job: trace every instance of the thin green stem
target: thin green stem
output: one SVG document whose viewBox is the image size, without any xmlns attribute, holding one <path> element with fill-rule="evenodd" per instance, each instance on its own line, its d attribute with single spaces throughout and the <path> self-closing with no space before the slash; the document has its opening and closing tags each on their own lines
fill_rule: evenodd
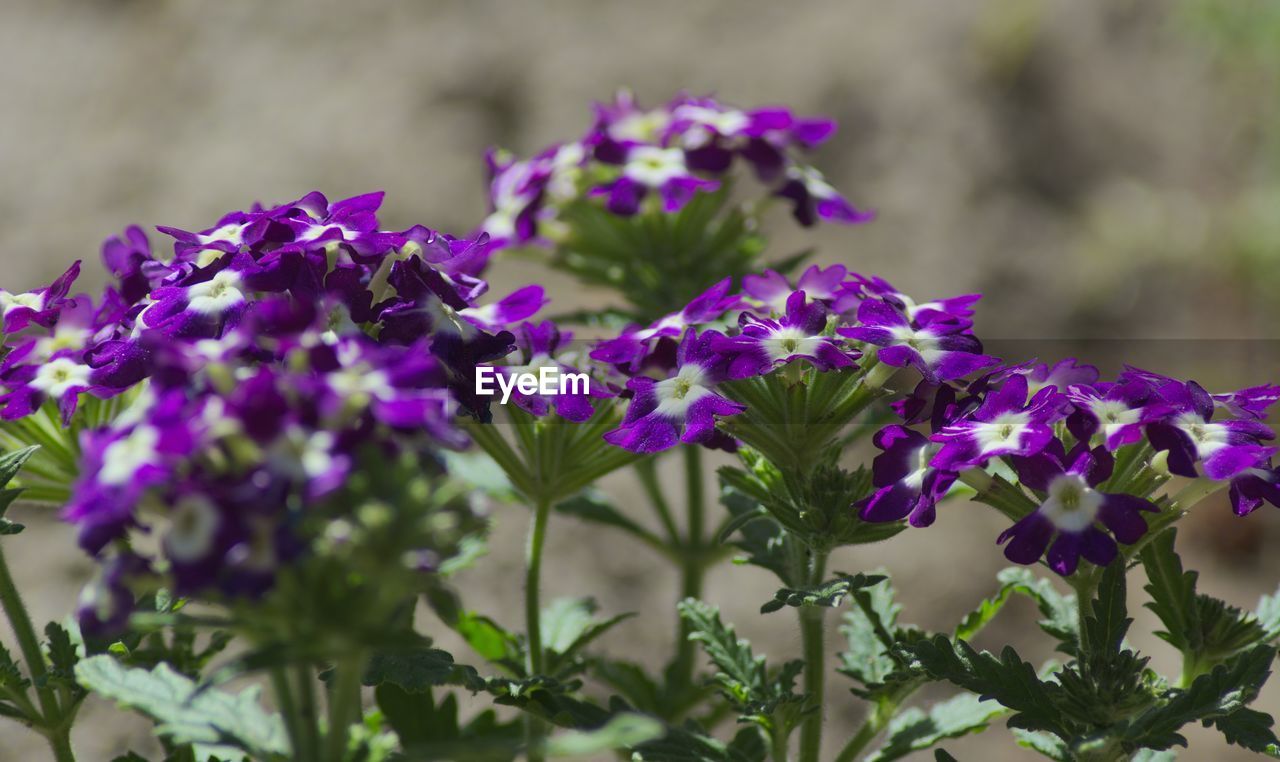
<svg viewBox="0 0 1280 762">
<path fill-rule="evenodd" d="M 361 691 L 364 662 L 364 656 L 358 652 L 345 658 L 336 664 L 334 677 L 328 703 L 328 730 L 326 738 L 326 759 L 330 762 L 343 762 L 347 751 L 350 727 L 362 719 L 362 706 Z"/>
<path fill-rule="evenodd" d="M 283 718 L 290 741 L 291 750 L 295 758 L 300 758 L 301 750 L 303 744 L 301 738 L 302 730 L 299 724 L 298 707 L 291 688 L 286 670 L 281 666 L 273 667 L 270 674 L 275 700 Z"/>
<path fill-rule="evenodd" d="M 551 505 L 549 500 L 541 499 L 536 502 L 534 519 L 530 526 L 526 550 L 526 571 L 525 608 L 527 647 L 527 669 L 529 676 L 543 674 L 544 656 L 541 631 L 540 579 L 542 560 Z M 544 757 L 543 744 L 546 728 L 541 720 L 531 715 L 526 715 L 526 728 L 527 757 L 532 762 L 540 762 Z"/>
<path fill-rule="evenodd" d="M 314 675 L 311 666 L 305 662 L 297 665 L 295 672 L 296 690 L 298 701 L 298 720 L 300 748 L 295 750 L 295 759 L 301 762 L 312 762 L 320 759 L 320 737 L 314 687 Z"/>
<path fill-rule="evenodd" d="M 702 597 L 706 563 L 704 556 L 705 536 L 705 506 L 701 447 L 692 445 L 684 448 L 684 458 L 686 473 L 687 519 L 687 531 L 681 550 L 681 600 Z M 695 645 L 689 638 L 691 633 L 688 623 L 679 617 L 677 629 L 677 647 L 672 673 L 672 680 L 675 686 L 683 688 L 692 684 L 695 661 Z"/>
<path fill-rule="evenodd" d="M 674 545 L 680 542 L 680 536 L 668 503 L 659 483 L 656 468 L 656 458 L 646 458 L 635 463 L 635 470 L 645 492 L 667 535 L 669 542 Z"/>
<path fill-rule="evenodd" d="M 859 730 L 840 752 L 836 758 L 836 762 L 853 762 L 882 731 L 896 713 L 899 705 L 897 701 L 884 701 L 876 704 Z"/>
<path fill-rule="evenodd" d="M 0 543 L 0 602 L 10 623 L 33 683 L 37 686 L 42 684 L 47 671 L 44 656 L 27 610 L 13 579 Z M 41 712 L 41 720 L 46 728 L 52 728 L 60 719 L 60 710 L 53 690 L 47 687 L 36 687 L 37 697 Z"/>
<path fill-rule="evenodd" d="M 803 651 L 805 692 L 815 705 L 801 725 L 800 762 L 819 762 L 824 716 L 824 701 L 826 662 L 825 655 L 824 630 L 825 608 L 816 606 L 806 606 L 799 609 Z M 827 553 L 814 551 L 811 556 L 807 583 L 812 586 L 820 585 L 825 572 Z"/>
</svg>

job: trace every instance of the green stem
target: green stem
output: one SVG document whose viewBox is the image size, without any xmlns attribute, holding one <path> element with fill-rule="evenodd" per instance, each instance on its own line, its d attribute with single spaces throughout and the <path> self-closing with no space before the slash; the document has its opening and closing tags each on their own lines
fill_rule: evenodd
<svg viewBox="0 0 1280 762">
<path fill-rule="evenodd" d="M 298 708 L 289 681 L 287 673 L 283 667 L 278 666 L 271 669 L 271 681 L 276 703 L 282 715 L 290 741 L 291 750 L 295 758 L 301 759 L 302 747 L 302 730 L 299 723 Z"/>
<path fill-rule="evenodd" d="M 1084 625 L 1085 621 L 1093 614 L 1093 597 L 1101 578 L 1100 569 L 1096 572 L 1082 573 L 1077 580 L 1071 583 L 1076 592 L 1079 641 L 1080 653 L 1088 653 L 1090 646 L 1088 639 L 1088 629 Z"/>
<path fill-rule="evenodd" d="M 332 687 L 328 703 L 328 732 L 326 738 L 326 759 L 330 762 L 343 762 L 347 751 L 350 727 L 362 719 L 362 705 L 361 692 L 364 663 L 364 656 L 357 652 L 336 664 Z"/>
<path fill-rule="evenodd" d="M 674 545 L 678 543 L 680 536 L 672 515 L 669 505 L 661 489 L 657 475 L 655 458 L 645 458 L 635 464 L 635 469 L 644 490 L 667 535 L 669 542 Z"/>
<path fill-rule="evenodd" d="M 527 643 L 527 670 L 530 677 L 542 674 L 544 662 L 541 628 L 540 579 L 542 560 L 551 505 L 548 499 L 539 499 L 535 507 L 535 515 L 529 531 L 526 552 L 525 612 Z M 546 730 L 545 725 L 541 720 L 531 715 L 526 715 L 526 728 L 527 758 L 532 762 L 539 762 L 544 759 L 543 742 Z"/>
<path fill-rule="evenodd" d="M 49 734 L 48 739 L 56 762 L 75 762 L 75 756 L 72 748 L 70 736 L 70 726 L 66 725 L 56 732 Z"/>
<path fill-rule="evenodd" d="M 47 671 L 44 656 L 27 610 L 13 579 L 3 552 L 3 548 L 0 544 L 0 602 L 10 623 L 33 683 L 38 686 L 42 684 Z M 60 711 L 53 690 L 47 687 L 37 687 L 37 697 L 41 712 L 40 720 L 44 727 L 51 729 L 60 721 Z M 50 741 L 54 746 L 55 757 L 60 753 L 53 738 L 54 734 L 50 734 Z"/>
<path fill-rule="evenodd" d="M 799 609 L 804 661 L 804 678 L 805 692 L 815 705 L 801 726 L 800 762 L 818 762 L 821 750 L 825 683 L 825 661 L 824 629 L 825 607 L 807 606 Z M 808 577 L 808 585 L 813 586 L 821 584 L 825 571 L 827 553 L 814 551 L 812 555 Z"/>
<path fill-rule="evenodd" d="M 853 762 L 865 749 L 883 730 L 890 720 L 895 716 L 899 704 L 895 701 L 884 701 L 878 703 L 871 711 L 856 735 L 850 740 L 837 756 L 836 762 Z"/>
<path fill-rule="evenodd" d="M 687 533 L 682 546 L 681 585 L 680 599 L 701 598 L 705 573 L 704 545 L 705 541 L 705 509 L 702 458 L 701 447 L 696 445 L 684 447 L 684 457 L 686 473 L 687 517 Z M 677 631 L 677 648 L 672 673 L 672 679 L 675 686 L 682 688 L 692 684 L 695 661 L 695 645 L 690 639 L 691 632 L 688 623 L 679 617 Z"/>
<path fill-rule="evenodd" d="M 309 762 L 320 759 L 320 741 L 317 710 L 315 698 L 313 669 L 305 662 L 297 666 L 295 673 L 296 686 L 299 699 L 298 712 L 298 724 L 301 749 L 295 750 L 295 759 L 301 762 Z"/>
</svg>

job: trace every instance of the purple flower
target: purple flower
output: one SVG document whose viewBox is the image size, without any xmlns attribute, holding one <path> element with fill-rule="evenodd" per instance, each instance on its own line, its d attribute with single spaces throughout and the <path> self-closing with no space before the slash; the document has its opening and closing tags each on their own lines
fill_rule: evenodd
<svg viewBox="0 0 1280 762">
<path fill-rule="evenodd" d="M 1109 452 L 1141 441 L 1145 425 L 1160 420 L 1170 412 L 1170 408 L 1157 400 L 1153 402 L 1150 388 L 1140 382 L 1099 384 L 1094 386 L 1076 384 L 1069 387 L 1065 393 L 1075 409 L 1068 418 L 1068 427 L 1078 440 L 1088 442 L 1096 434 L 1101 434 L 1103 444 Z"/>
<path fill-rule="evenodd" d="M 1066 399 L 1053 388 L 1043 389 L 1028 401 L 1028 382 L 1024 375 L 1013 375 L 997 387 L 989 390 L 979 406 L 966 416 L 945 426 L 931 438 L 944 445 L 932 462 L 935 467 L 955 471 L 982 466 L 992 457 L 1029 456 L 1038 453 L 1054 440 L 1053 423 L 1066 416 Z"/>
<path fill-rule="evenodd" d="M 1280 472 L 1268 462 L 1261 465 L 1246 469 L 1233 477 L 1230 483 L 1229 496 L 1234 512 L 1239 516 L 1247 515 L 1257 509 L 1265 502 L 1280 508 Z"/>
<path fill-rule="evenodd" d="M 795 291 L 786 301 L 786 312 L 780 319 L 762 318 L 744 311 L 739 317 L 740 335 L 731 338 L 725 337 L 720 342 L 718 350 L 732 357 L 728 369 L 729 379 L 740 379 L 765 374 L 796 359 L 806 360 L 822 371 L 853 366 L 860 354 L 847 348 L 840 339 L 822 335 L 827 323 L 827 310 L 821 303 L 808 301 L 804 291 Z"/>
<path fill-rule="evenodd" d="M 833 303 L 834 310 L 841 313 L 855 314 L 861 303 L 868 300 L 884 299 L 898 307 L 913 324 L 922 326 L 937 322 L 956 324 L 963 323 L 967 328 L 974 314 L 974 306 L 981 298 L 981 294 L 968 294 L 925 302 L 918 302 L 880 277 L 851 273 L 849 280 L 842 283 Z"/>
<path fill-rule="evenodd" d="M 1021 483 L 1044 495 L 1039 508 L 1003 532 L 998 539 L 1008 559 L 1019 564 L 1034 564 L 1048 549 L 1047 564 L 1058 574 L 1069 576 L 1076 570 L 1081 556 L 1099 566 L 1107 566 L 1117 555 L 1116 539 L 1125 544 L 1137 542 L 1147 531 L 1142 511 L 1157 512 L 1157 508 L 1148 501 L 1131 495 L 1098 492 L 1095 488 L 1110 476 L 1114 464 L 1110 454 L 1102 448 L 1090 450 L 1083 444 L 1067 454 L 1060 441 L 1056 439 L 1034 456 L 1013 458 Z M 1115 539 L 1099 528 L 1098 523 L 1109 530 Z"/>
<path fill-rule="evenodd" d="M 655 353 L 655 345 L 664 340 L 670 340 L 681 336 L 687 328 L 701 326 L 719 319 L 727 312 L 743 305 L 739 296 L 729 294 L 732 278 L 725 278 L 695 298 L 681 311 L 667 315 L 647 327 L 630 326 L 618 337 L 598 343 L 590 354 L 591 359 L 608 364 L 615 365 L 628 372 L 635 373 L 640 371 Z"/>
<path fill-rule="evenodd" d="M 723 359 L 714 348 L 724 336 L 717 331 L 706 331 L 701 334 L 690 328 L 679 348 L 676 374 L 660 382 L 646 377 L 634 377 L 627 385 L 633 396 L 621 426 L 605 434 L 606 441 L 633 452 L 654 453 L 668 449 L 679 443 L 709 443 L 715 439 L 715 417 L 735 415 L 746 410 L 744 406 L 721 396 L 714 391 L 714 385 L 724 379 Z"/>
<path fill-rule="evenodd" d="M 951 380 L 960 378 L 983 368 L 998 364 L 999 360 L 982 354 L 982 345 L 973 335 L 964 332 L 968 327 L 967 323 L 946 323 L 938 321 L 922 325 L 912 324 L 902 310 L 886 299 L 864 300 L 857 309 L 857 326 L 837 329 L 840 335 L 881 347 L 877 355 L 880 362 L 896 367 L 913 367 L 929 380 Z"/>
<path fill-rule="evenodd" d="M 759 275 L 751 274 L 743 276 L 743 291 L 751 298 L 773 312 L 782 313 L 786 308 L 787 301 L 794 291 L 804 291 L 810 299 L 829 302 L 838 296 L 848 270 L 842 265 L 837 264 L 824 268 L 814 264 L 806 269 L 797 280 L 794 289 L 784 276 L 770 269 Z"/>
<path fill-rule="evenodd" d="M 918 432 L 899 425 L 890 425 L 876 433 L 872 441 L 882 452 L 873 460 L 873 485 L 878 488 L 875 493 L 857 505 L 863 520 L 875 522 L 890 522 L 908 518 L 912 526 L 923 527 L 931 525 L 936 517 L 936 503 L 946 495 L 956 478 L 956 473 L 935 468 L 931 463 L 942 446 Z"/>
<path fill-rule="evenodd" d="M 49 286 L 24 293 L 11 293 L 0 289 L 0 334 L 15 334 L 34 324 L 49 327 L 56 321 L 60 310 L 66 301 L 67 294 L 80 272 L 80 262 L 77 261 Z"/>
<path fill-rule="evenodd" d="M 597 189 L 598 194 L 607 196 L 607 208 L 613 213 L 624 216 L 635 214 L 649 191 L 656 191 L 661 196 L 663 212 L 678 212 L 697 192 L 714 190 L 719 187 L 719 183 L 697 177 L 686 163 L 684 151 L 678 148 L 637 145 L 626 150 L 622 173 L 618 179 Z"/>
<path fill-rule="evenodd" d="M 1262 419 L 1266 417 L 1268 410 L 1280 400 L 1280 386 L 1267 384 L 1248 388 L 1225 394 L 1218 394 L 1212 395 L 1215 405 L 1226 410 L 1236 417 Z"/>
<path fill-rule="evenodd" d="M 573 333 L 561 332 L 550 320 L 540 324 L 524 323 L 520 328 L 516 343 L 522 354 L 522 363 L 518 365 L 502 366 L 495 369 L 498 374 L 509 377 L 524 373 L 539 374 L 544 368 L 553 369 L 560 379 L 570 378 L 565 374 L 580 374 L 580 370 L 555 358 L 572 341 Z M 525 394 L 514 386 L 511 398 L 521 408 L 538 417 L 546 416 L 553 408 L 560 417 L 573 422 L 584 422 L 591 418 L 595 411 L 593 401 L 614 396 L 602 384 L 592 383 L 589 379 L 584 383 L 570 381 L 567 387 L 551 395 Z"/>
<path fill-rule="evenodd" d="M 1214 399 L 1199 385 L 1192 381 L 1184 383 L 1166 383 L 1159 388 L 1158 394 L 1172 410 L 1168 415 L 1147 425 L 1147 436 L 1153 447 L 1168 454 L 1168 470 L 1174 474 L 1194 478 L 1198 476 L 1196 464 L 1201 463 L 1205 476 L 1215 480 L 1227 480 L 1265 461 L 1276 449 L 1261 445 L 1262 440 L 1274 439 L 1275 435 L 1268 426 L 1254 419 L 1212 421 L 1215 408 Z"/>
<path fill-rule="evenodd" d="M 856 224 L 871 221 L 876 214 L 858 210 L 824 179 L 816 168 L 795 164 L 785 170 L 785 182 L 773 194 L 791 201 L 793 217 L 802 225 L 807 227 L 815 224 L 819 219 L 849 224 Z"/>
</svg>

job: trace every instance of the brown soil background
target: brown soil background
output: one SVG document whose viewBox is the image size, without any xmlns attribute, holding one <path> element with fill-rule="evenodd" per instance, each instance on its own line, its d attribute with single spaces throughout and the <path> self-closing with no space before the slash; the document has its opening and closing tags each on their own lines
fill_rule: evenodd
<svg viewBox="0 0 1280 762">
<path fill-rule="evenodd" d="M 842 262 L 924 297 L 984 290 L 979 335 L 1015 341 L 1006 355 L 1055 357 L 1065 345 L 1141 354 L 1155 370 L 1190 370 L 1217 389 L 1263 382 L 1276 361 L 1275 260 L 1266 237 L 1246 238 L 1249 201 L 1270 187 L 1268 102 L 1275 90 L 1265 72 L 1226 65 L 1185 9 L 1215 3 L 1148 0 L 816 0 L 786 4 L 753 0 L 630 3 L 571 1 L 174 3 L 143 0 L 6 0 L 0 20 L 0 285 L 18 291 L 44 283 L 74 257 L 89 261 L 87 281 L 101 280 L 97 242 L 132 222 L 200 229 L 228 210 L 323 189 L 331 199 L 382 187 L 388 194 L 382 221 L 393 229 L 417 222 L 461 234 L 484 214 L 482 150 L 496 143 L 526 154 L 584 129 L 591 101 L 625 84 L 652 103 L 683 87 L 745 105 L 779 103 L 839 118 L 842 131 L 815 159 L 837 186 L 880 215 L 870 226 L 803 233 L 779 218 L 774 256 L 817 244 L 815 261 Z M 905 620 L 942 630 L 993 588 L 1002 520 L 979 506 L 953 503 L 930 530 L 910 531 L 886 545 L 836 555 L 833 569 L 889 568 L 902 591 Z M 649 553 L 562 519 L 551 527 L 546 595 L 593 595 L 607 612 L 644 611 L 651 615 L 603 640 L 603 649 L 651 663 L 671 645 L 676 578 Z M 1202 590 L 1249 607 L 1280 578 L 1275 511 L 1236 521 L 1224 505 L 1204 505 L 1183 533 L 1188 565 L 1202 571 Z M 67 614 L 92 567 L 75 549 L 71 532 L 47 512 L 20 506 L 14 512 L 30 529 L 5 543 L 36 619 Z M 755 613 L 775 585 L 755 570 L 726 565 L 712 573 L 707 594 L 760 650 L 780 659 L 800 650 L 791 617 Z M 524 508 L 500 506 L 490 556 L 459 580 L 471 606 L 508 622 L 518 620 Z M 147 723 L 92 700 L 74 737 L 82 760 L 97 762 L 129 748 L 154 754 Z M 548 285 L 558 308 L 609 302 L 528 260 L 507 259 L 492 269 L 495 294 L 536 277 Z M 988 648 L 1012 641 L 1029 659 L 1049 656 L 1031 606 L 1017 601 L 979 641 Z M 945 746 L 962 760 L 1031 759 L 1001 726 Z M 852 731 L 861 710 L 837 676 L 830 684 L 828 757 Z M 46 760 L 44 744 L 14 724 L 0 724 L 0 761 Z M 1244 758 L 1213 734 L 1192 728 L 1189 761 Z M 1132 639 L 1166 674 L 1178 670 L 1172 649 L 1148 636 Z M 635 482 L 624 473 L 604 486 L 647 521 Z M 1139 634 L 1153 625 L 1136 578 L 1130 604 Z M 1209 352 L 1223 336 L 1235 340 L 1229 363 Z M 1271 688 L 1260 705 L 1280 711 L 1280 688 Z"/>
</svg>

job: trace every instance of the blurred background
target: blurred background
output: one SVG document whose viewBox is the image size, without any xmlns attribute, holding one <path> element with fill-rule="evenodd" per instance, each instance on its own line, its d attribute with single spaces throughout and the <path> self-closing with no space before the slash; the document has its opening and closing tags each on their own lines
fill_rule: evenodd
<svg viewBox="0 0 1280 762">
<path fill-rule="evenodd" d="M 839 119 L 841 130 L 814 160 L 838 188 L 880 217 L 868 226 L 799 231 L 782 218 L 774 228 L 774 257 L 817 244 L 816 261 L 846 263 L 922 298 L 985 291 L 976 329 L 998 354 L 1019 359 L 1095 352 L 1107 364 L 1134 355 L 1153 370 L 1188 373 L 1218 391 L 1280 378 L 1280 99 L 1280 4 L 1272 0 L 813 0 L 793 3 L 741 0 L 379 2 L 161 2 L 157 0 L 3 0 L 0 23 L 0 287 L 18 291 L 44 284 L 76 257 L 87 260 L 86 286 L 102 281 L 97 244 L 130 223 L 200 229 L 256 200 L 279 203 L 319 188 L 332 198 L 385 188 L 384 226 L 419 224 L 462 234 L 485 214 L 482 151 L 495 144 L 526 154 L 585 130 L 592 102 L 625 85 L 652 104 L 683 88 L 743 106 L 778 104 Z M 836 556 L 835 570 L 886 566 L 903 589 L 904 620 L 943 629 L 991 590 L 1003 559 L 993 544 L 1003 521 L 975 505 L 955 504 L 928 530 L 909 531 L 885 546 Z M 654 559 L 562 519 L 552 527 L 547 576 L 551 595 L 594 595 L 607 613 L 636 610 L 657 612 L 604 641 L 605 648 L 643 660 L 668 648 L 676 580 Z M 1224 502 L 1198 510 L 1181 541 L 1207 592 L 1250 607 L 1280 579 L 1275 511 L 1235 520 Z M 18 507 L 30 530 L 12 541 L 15 570 L 38 619 L 69 613 L 89 567 L 50 512 Z M 499 505 L 491 556 L 459 580 L 473 607 L 502 621 L 517 622 L 524 509 Z M 791 617 L 755 613 L 775 586 L 753 570 L 724 566 L 713 574 L 708 595 L 763 650 L 780 659 L 800 650 Z M 96 701 L 75 740 L 84 760 L 105 760 L 129 747 L 154 755 L 146 725 Z M 601 300 L 526 259 L 504 259 L 490 273 L 498 293 L 537 277 L 549 285 L 558 309 Z M 1032 607 L 1018 600 L 981 639 L 986 648 L 1011 641 L 1030 659 L 1049 656 Z M 1029 759 L 1001 726 L 946 746 L 962 760 Z M 0 724 L 0 760 L 43 760 L 45 747 L 12 724 Z M 836 677 L 828 701 L 833 741 L 849 733 L 862 711 Z M 1227 760 L 1243 756 L 1210 733 L 1194 730 L 1184 760 Z M 1158 668 L 1176 673 L 1175 653 L 1158 640 L 1134 638 Z M 1135 583 L 1130 607 L 1142 631 L 1153 623 Z M 624 474 L 605 484 L 625 503 L 638 490 Z M 1280 686 L 1264 695 L 1264 709 L 1280 711 Z"/>
</svg>

